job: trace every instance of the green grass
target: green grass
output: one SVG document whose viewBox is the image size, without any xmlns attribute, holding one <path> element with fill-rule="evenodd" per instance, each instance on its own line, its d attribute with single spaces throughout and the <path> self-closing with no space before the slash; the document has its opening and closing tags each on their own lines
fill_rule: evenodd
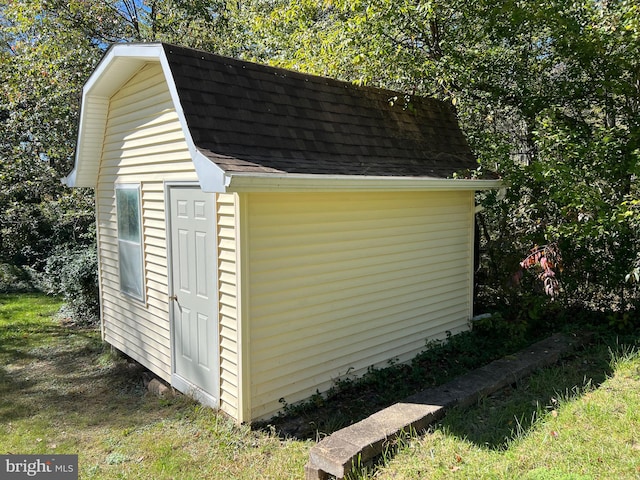
<svg viewBox="0 0 640 480">
<path fill-rule="evenodd" d="M 64 326 L 53 319 L 61 304 L 56 300 L 40 295 L 0 295 L 0 454 L 34 454 L 51 453 L 79 455 L 80 477 L 84 479 L 298 479 L 302 477 L 311 442 L 280 439 L 277 435 L 237 425 L 222 415 L 182 397 L 159 399 L 146 393 L 141 380 L 142 370 L 113 355 L 102 343 L 96 330 Z"/>
<path fill-rule="evenodd" d="M 182 397 L 161 399 L 148 395 L 141 381 L 142 369 L 114 355 L 103 345 L 95 329 L 64 326 L 54 319 L 61 303 L 41 295 L 0 295 L 0 454 L 79 453 L 80 477 L 86 479 L 300 479 L 313 441 L 284 439 L 273 430 L 238 426 L 224 416 Z M 376 469 L 356 472 L 355 478 L 368 479 L 478 478 L 497 479 L 522 478 L 532 480 L 555 479 L 640 478 L 640 355 L 636 349 L 620 345 L 638 345 L 637 337 L 629 336 L 619 343 L 606 334 L 562 362 L 481 401 L 468 410 L 453 409 L 429 434 L 403 439 Z M 420 356 L 411 366 L 371 372 L 365 383 L 349 382 L 336 388 L 335 394 L 353 393 L 353 403 L 390 385 L 410 384 L 412 389 L 421 379 L 412 378 L 423 368 L 426 382 L 440 382 L 490 359 L 489 346 L 480 352 L 477 341 L 466 334 L 449 345 Z M 353 420 L 348 410 L 333 409 L 329 398 L 315 399 L 327 422 L 337 425 Z M 316 414 L 309 405 L 297 420 L 304 425 Z M 352 400 L 348 397 L 337 404 L 346 407 Z"/>
<path fill-rule="evenodd" d="M 640 352 L 637 348 L 619 347 L 611 350 L 603 343 L 578 354 L 555 367 L 543 370 L 508 390 L 482 400 L 474 407 L 464 411 L 454 410 L 426 435 L 403 441 L 398 453 L 378 469 L 375 478 L 404 480 L 429 478 L 500 479 L 522 478 L 531 480 L 556 479 L 640 479 Z M 373 478 L 368 473 L 362 473 L 359 478 Z M 595 379 L 588 374 L 596 372 Z"/>
</svg>

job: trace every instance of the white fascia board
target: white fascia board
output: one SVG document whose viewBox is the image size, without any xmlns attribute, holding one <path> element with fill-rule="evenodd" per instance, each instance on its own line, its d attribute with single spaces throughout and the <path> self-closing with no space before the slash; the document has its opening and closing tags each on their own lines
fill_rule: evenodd
<svg viewBox="0 0 640 480">
<path fill-rule="evenodd" d="M 62 183 L 70 187 L 95 187 L 105 129 L 110 97 L 143 66 L 146 62 L 158 60 L 162 52 L 162 46 L 158 44 L 114 44 L 109 49 L 96 67 L 83 87 L 78 134 L 73 170 L 65 177 L 61 179 Z"/>
<path fill-rule="evenodd" d="M 163 45 L 156 43 L 147 44 L 115 44 L 107 52 L 87 81 L 83 89 L 82 104 L 74 168 L 68 176 L 62 179 L 62 183 L 71 187 L 95 187 L 102 146 L 110 97 L 139 70 L 147 63 L 153 61 L 160 62 L 175 109 L 202 189 L 208 192 L 224 192 L 223 171 L 213 162 L 198 151 L 192 139 Z M 79 163 L 81 158 L 85 164 L 79 173 Z M 93 137 L 89 135 L 87 131 L 94 131 Z M 96 129 L 102 133 L 95 135 Z M 90 109 L 91 115 L 87 113 Z"/>
<path fill-rule="evenodd" d="M 453 179 L 445 179 L 429 177 L 360 176 L 352 175 L 271 174 L 249 173 L 226 173 L 225 178 L 226 191 L 239 193 L 248 192 L 263 192 L 268 191 L 291 192 L 314 191 L 426 191 L 472 191 L 498 189 L 504 186 L 501 180 Z"/>
<path fill-rule="evenodd" d="M 191 135 L 172 74 L 164 49 L 161 46 L 161 54 L 160 61 L 174 106 L 194 165 L 201 189 L 206 192 L 219 193 L 225 192 L 224 175 L 224 171 L 216 164 L 199 151 L 196 146 Z"/>
</svg>

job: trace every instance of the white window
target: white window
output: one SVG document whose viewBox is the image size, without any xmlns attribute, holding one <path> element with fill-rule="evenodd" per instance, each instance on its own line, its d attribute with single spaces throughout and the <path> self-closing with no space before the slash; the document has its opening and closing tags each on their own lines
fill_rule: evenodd
<svg viewBox="0 0 640 480">
<path fill-rule="evenodd" d="M 142 242 L 141 205 L 139 185 L 116 185 L 117 224 L 119 260 L 120 286 L 120 291 L 144 302 L 144 276 Z"/>
</svg>

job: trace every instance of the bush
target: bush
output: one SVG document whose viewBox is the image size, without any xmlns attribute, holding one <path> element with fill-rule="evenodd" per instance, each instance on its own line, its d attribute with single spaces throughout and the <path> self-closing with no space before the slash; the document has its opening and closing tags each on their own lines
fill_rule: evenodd
<svg viewBox="0 0 640 480">
<path fill-rule="evenodd" d="M 31 270 L 26 267 L 21 267 L 12 265 L 5 263 L 0 263 L 0 293 L 16 293 L 31 292 L 37 289 L 34 285 L 33 276 Z"/>
<path fill-rule="evenodd" d="M 99 318 L 99 295 L 97 270 L 98 266 L 96 250 L 95 246 L 79 246 L 73 247 L 65 246 L 54 250 L 47 260 L 40 282 L 44 291 L 49 294 L 58 295 L 63 297 L 65 304 L 62 308 L 61 313 L 72 318 L 75 323 L 86 324 L 95 323 Z"/>
</svg>

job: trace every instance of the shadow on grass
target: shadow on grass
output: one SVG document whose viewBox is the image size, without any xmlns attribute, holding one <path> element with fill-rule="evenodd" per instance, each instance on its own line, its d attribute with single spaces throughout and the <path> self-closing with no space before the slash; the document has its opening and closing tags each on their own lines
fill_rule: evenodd
<svg viewBox="0 0 640 480">
<path fill-rule="evenodd" d="M 145 369 L 136 363 L 129 362 L 111 353 L 108 347 L 101 342 L 97 331 L 83 328 L 71 328 L 53 323 L 49 325 L 32 326 L 19 333 L 4 331 L 0 333 L 5 340 L 0 347 L 0 355 L 4 364 L 0 369 L 0 424 L 16 423 L 36 417 L 45 418 L 52 425 L 64 425 L 67 430 L 106 426 L 117 428 L 130 428 L 149 423 L 149 416 L 161 418 L 163 408 L 157 401 L 149 402 L 142 380 Z M 2 326 L 2 330 L 11 329 L 10 325 Z"/>
<path fill-rule="evenodd" d="M 600 386 L 612 373 L 611 364 L 610 346 L 606 344 L 594 344 L 585 346 L 570 356 L 564 358 L 556 365 L 540 370 L 502 390 L 480 400 L 473 406 L 465 408 L 452 408 L 437 426 L 447 433 L 464 439 L 484 448 L 500 450 L 508 447 L 511 441 L 523 435 L 544 415 L 556 409 L 561 401 L 570 398 L 574 398 Z"/>
</svg>

